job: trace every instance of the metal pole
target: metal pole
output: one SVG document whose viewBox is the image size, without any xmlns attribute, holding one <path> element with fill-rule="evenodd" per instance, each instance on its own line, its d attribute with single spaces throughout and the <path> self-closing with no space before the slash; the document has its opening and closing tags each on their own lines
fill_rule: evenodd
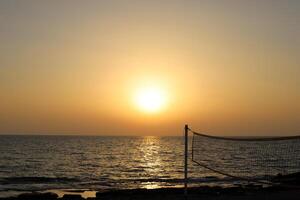
<svg viewBox="0 0 300 200">
<path fill-rule="evenodd" d="M 185 135 L 185 145 L 184 160 L 185 164 L 184 165 L 184 194 L 186 199 L 187 197 L 187 193 L 188 177 L 188 125 L 185 125 L 184 129 Z"/>
</svg>

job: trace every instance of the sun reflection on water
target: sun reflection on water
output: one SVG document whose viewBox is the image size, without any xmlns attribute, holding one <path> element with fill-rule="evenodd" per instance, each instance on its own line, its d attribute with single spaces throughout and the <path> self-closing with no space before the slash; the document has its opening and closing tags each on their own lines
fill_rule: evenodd
<svg viewBox="0 0 300 200">
<path fill-rule="evenodd" d="M 142 160 L 143 158 L 143 162 L 142 162 L 146 171 L 150 173 L 154 173 L 159 172 L 159 170 L 161 166 L 161 159 L 159 154 L 160 146 L 160 139 L 157 137 L 151 136 L 147 136 L 145 137 L 144 137 L 142 142 L 140 146 L 140 151 L 141 151 L 143 155 Z"/>
<path fill-rule="evenodd" d="M 140 150 L 142 154 L 141 158 L 142 160 L 141 164 L 144 169 L 146 173 L 152 177 L 158 177 L 163 175 L 162 172 L 162 162 L 160 154 L 160 147 L 161 149 L 160 143 L 160 139 L 159 137 L 151 136 L 144 136 L 140 146 Z M 152 189 L 160 187 L 157 183 L 153 182 L 144 182 L 142 185 L 143 188 Z"/>
</svg>

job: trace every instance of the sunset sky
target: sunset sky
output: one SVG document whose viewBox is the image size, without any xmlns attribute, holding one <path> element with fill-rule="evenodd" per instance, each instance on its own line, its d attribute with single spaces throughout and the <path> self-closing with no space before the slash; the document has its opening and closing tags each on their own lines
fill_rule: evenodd
<svg viewBox="0 0 300 200">
<path fill-rule="evenodd" d="M 222 1 L 206 0 L 130 0 L 82 1 L 76 0 L 62 1 L 40 0 L 30 1 L 0 0 L 0 134 L 53 134 L 146 135 L 182 135 L 183 125 L 188 122 L 193 129 L 216 135 L 291 135 L 300 134 L 300 0 L 234 0 Z"/>
</svg>

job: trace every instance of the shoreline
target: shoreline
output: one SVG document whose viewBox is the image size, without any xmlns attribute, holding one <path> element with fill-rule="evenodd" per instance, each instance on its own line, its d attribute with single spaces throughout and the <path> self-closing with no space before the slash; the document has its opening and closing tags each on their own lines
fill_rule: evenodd
<svg viewBox="0 0 300 200">
<path fill-rule="evenodd" d="M 158 189 L 134 189 L 112 190 L 95 191 L 93 190 L 50 190 L 39 192 L 24 192 L 15 197 L 10 197 L 0 198 L 0 200 L 36 200 L 40 199 L 49 200 L 93 200 L 108 199 L 113 200 L 122 199 L 126 200 L 133 199 L 141 199 L 145 200 L 156 199 L 167 199 L 181 200 L 185 199 L 184 194 L 184 188 L 160 188 Z M 300 188 L 296 189 L 286 188 L 280 186 L 264 187 L 254 185 L 245 187 L 237 186 L 224 188 L 219 186 L 208 186 L 192 187 L 188 188 L 188 199 L 194 200 L 195 199 L 233 199 L 248 199 L 263 200 L 267 198 L 278 200 L 294 200 L 299 199 L 300 193 Z"/>
<path fill-rule="evenodd" d="M 35 200 L 39 199 L 52 200 L 73 200 L 80 199 L 82 200 L 87 199 L 91 200 L 100 199 L 145 199 L 143 200 L 152 199 L 184 199 L 184 187 L 160 187 L 158 188 L 148 188 L 126 189 L 74 189 L 53 189 L 25 191 L 19 190 L 11 190 L 1 191 L 0 200 Z M 276 200 L 279 199 L 299 199 L 300 193 L 300 172 L 286 175 L 279 174 L 271 180 L 279 185 L 268 186 L 259 184 L 247 184 L 226 186 L 218 185 L 209 185 L 209 184 L 198 186 L 194 186 L 190 184 L 188 189 L 189 199 L 197 199 L 205 197 L 205 199 L 212 199 L 216 198 L 221 199 L 227 197 L 241 199 L 253 199 L 257 200 L 266 198 L 266 196 L 271 197 Z M 3 194 L 7 193 L 7 195 L 3 195 Z"/>
</svg>

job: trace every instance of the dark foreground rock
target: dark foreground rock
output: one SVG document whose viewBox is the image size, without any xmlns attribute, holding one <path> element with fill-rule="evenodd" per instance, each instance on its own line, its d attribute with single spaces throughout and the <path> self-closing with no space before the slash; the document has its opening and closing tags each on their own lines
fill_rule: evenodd
<svg viewBox="0 0 300 200">
<path fill-rule="evenodd" d="M 298 173 L 294 173 L 285 175 L 278 174 L 278 175 L 274 177 L 273 181 L 275 182 L 280 183 L 284 185 L 288 184 L 289 185 L 295 185 L 299 186 L 300 184 L 300 172 L 296 172 Z"/>
<path fill-rule="evenodd" d="M 77 194 L 65 194 L 62 198 L 62 200 L 84 200 L 86 199 L 82 198 L 82 196 Z"/>
<path fill-rule="evenodd" d="M 202 186 L 204 187 L 189 188 L 188 193 L 188 200 L 196 200 L 200 199 L 211 200 L 262 200 L 268 199 L 277 200 L 300 200 L 300 189 L 290 189 L 279 187 L 264 188 L 252 187 L 232 187 L 226 188 Z M 102 192 L 97 192 L 95 198 L 88 198 L 88 200 L 185 200 L 184 191 L 182 188 L 165 188 L 161 189 L 153 189 L 149 190 L 145 189 L 121 190 L 117 190 Z M 1 200 L 85 200 L 80 195 L 76 194 L 65 194 L 62 198 L 58 198 L 57 194 L 51 193 L 25 193 L 27 194 L 22 194 L 17 197 L 0 199 Z"/>
<path fill-rule="evenodd" d="M 32 193 L 25 193 L 20 195 L 15 199 L 30 200 L 42 200 L 40 199 L 47 200 L 56 200 L 58 197 L 58 195 L 54 193 L 42 193 L 34 192 Z"/>
</svg>

